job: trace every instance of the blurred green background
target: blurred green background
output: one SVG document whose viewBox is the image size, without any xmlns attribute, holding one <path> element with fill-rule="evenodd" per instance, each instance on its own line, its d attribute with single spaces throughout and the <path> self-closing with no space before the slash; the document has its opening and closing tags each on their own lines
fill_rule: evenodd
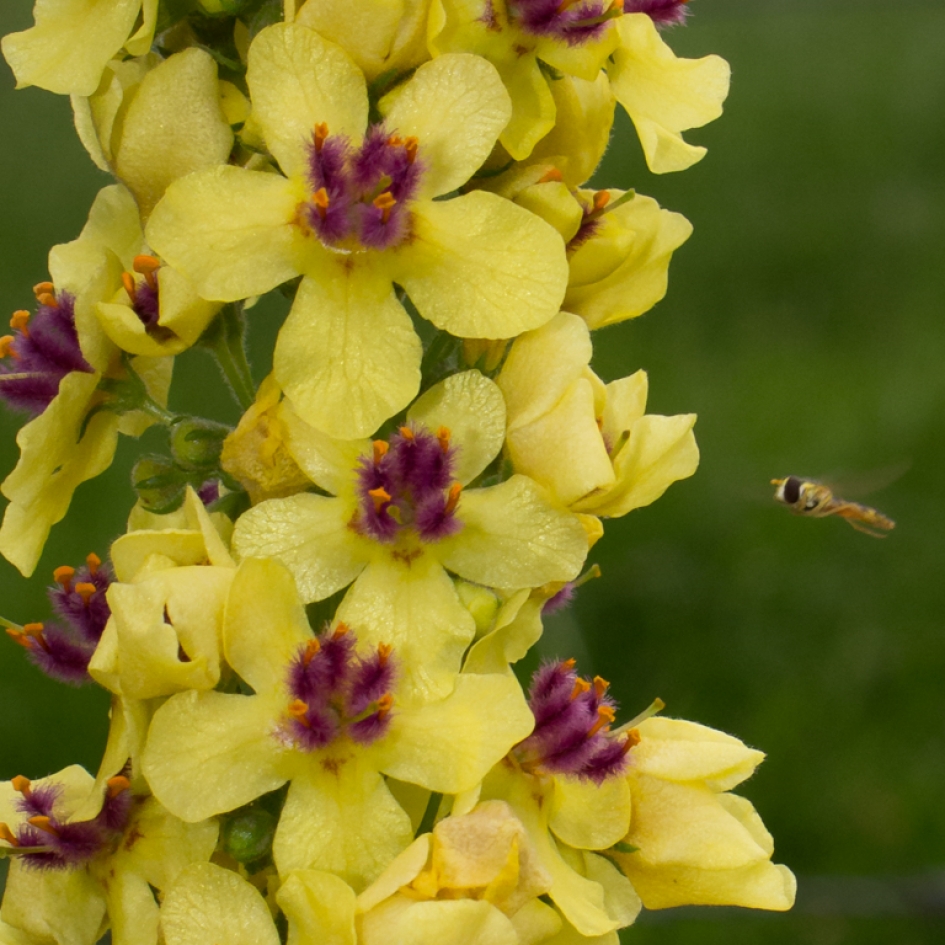
<svg viewBox="0 0 945 945">
<path fill-rule="evenodd" d="M 571 611 L 549 622 L 543 652 L 580 657 L 582 670 L 607 676 L 628 717 L 659 695 L 669 712 L 735 733 L 770 756 L 744 788 L 776 837 L 776 857 L 800 875 L 798 906 L 788 917 L 696 908 L 646 915 L 623 938 L 627 943 L 891 943 L 938 943 L 945 933 L 945 577 L 945 152 L 945 6 L 938 0 L 698 0 L 687 28 L 670 31 L 668 41 L 680 55 L 722 54 L 734 67 L 733 89 L 723 119 L 686 137 L 710 148 L 706 160 L 683 174 L 657 178 L 646 171 L 632 129 L 622 116 L 597 183 L 636 188 L 692 219 L 696 233 L 673 261 L 668 298 L 650 314 L 597 335 L 596 369 L 607 381 L 645 366 L 651 378 L 650 412 L 697 412 L 702 464 L 695 478 L 675 486 L 655 505 L 612 523 L 592 555 L 605 575 L 585 589 Z M 2 220 L 0 224 L 0 311 L 31 306 L 30 285 L 45 278 L 48 247 L 77 236 L 95 192 L 105 183 L 71 133 L 68 101 L 33 89 L 13 94 L 9 71 L 0 66 Z M 102 692 L 58 687 L 27 665 L 18 647 L 0 640 L 0 777 L 43 775 L 75 761 L 95 769 L 104 739 L 106 700 Z M 0 561 L 0 613 L 19 622 L 47 617 L 43 586 L 56 564 L 80 562 L 90 549 L 104 555 L 132 504 L 128 473 L 138 445 L 125 440 L 110 472 L 78 490 L 69 519 L 56 529 L 31 582 Z M 858 533 L 839 520 L 802 521 L 772 502 L 768 479 L 789 474 L 862 476 L 909 462 L 910 471 L 870 500 L 899 522 L 885 542 Z M 237 413 L 215 383 L 206 391 L 210 360 L 198 352 L 179 358 L 173 403 L 234 421 Z M 271 301 L 254 311 L 251 329 L 259 377 L 284 307 Z M 30 24 L 30 0 L 4 0 L 0 34 Z M 2 416 L 0 470 L 14 466 L 16 419 Z"/>
</svg>

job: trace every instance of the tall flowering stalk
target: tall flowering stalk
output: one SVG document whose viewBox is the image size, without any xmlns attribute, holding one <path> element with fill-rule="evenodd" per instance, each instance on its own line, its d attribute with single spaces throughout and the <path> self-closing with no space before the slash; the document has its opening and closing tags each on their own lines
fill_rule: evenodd
<svg viewBox="0 0 945 945">
<path fill-rule="evenodd" d="M 49 272 L 36 274 L 34 311 L 17 309 L 0 344 L 0 398 L 24 415 L 18 464 L 5 481 L 0 551 L 28 577 L 77 486 L 109 466 L 119 437 L 163 426 L 169 448 L 137 460 L 127 533 L 115 539 L 108 558 L 55 569 L 50 621 L 3 624 L 37 669 L 68 684 L 96 683 L 112 693 L 110 736 L 95 776 L 76 766 L 34 781 L 22 776 L 0 785 L 0 850 L 12 860 L 0 921 L 3 942 L 93 945 L 109 929 L 116 945 L 308 942 L 527 945 L 615 941 L 641 910 L 690 903 L 789 909 L 795 893 L 791 872 L 771 862 L 772 840 L 749 802 L 730 792 L 763 758 L 733 737 L 649 709 L 626 721 L 608 683 L 567 659 L 545 663 L 523 687 L 514 668 L 542 636 L 542 615 L 567 604 L 589 576 L 585 560 L 608 520 L 649 504 L 698 465 L 692 417 L 646 414 L 648 379 L 642 371 L 606 384 L 591 369 L 594 330 L 643 314 L 664 296 L 670 255 L 691 233 L 687 220 L 637 193 L 584 187 L 602 157 L 618 103 L 632 118 L 651 171 L 688 168 L 705 154 L 681 135 L 719 116 L 729 83 L 723 59 L 677 59 L 659 31 L 686 20 L 685 0 L 306 0 L 36 0 L 34 27 L 3 39 L 3 51 L 19 82 L 71 96 L 77 130 L 93 161 L 117 179 L 98 194 L 79 237 L 50 251 Z M 235 428 L 166 408 L 175 358 L 196 344 L 212 352 L 244 415 Z M 244 329 L 257 297 L 274 290 L 294 300 L 275 345 L 273 373 L 256 386 L 244 353 Z"/>
</svg>

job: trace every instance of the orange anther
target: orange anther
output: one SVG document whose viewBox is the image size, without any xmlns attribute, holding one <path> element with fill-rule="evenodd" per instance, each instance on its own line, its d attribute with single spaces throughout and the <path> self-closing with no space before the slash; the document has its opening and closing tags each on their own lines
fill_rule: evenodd
<svg viewBox="0 0 945 945">
<path fill-rule="evenodd" d="M 595 676 L 593 681 L 595 693 L 598 698 L 601 698 L 606 692 L 610 685 L 610 683 L 599 676 Z"/>
<path fill-rule="evenodd" d="M 136 293 L 137 289 L 134 277 L 130 272 L 123 272 L 121 278 L 122 284 L 131 302 L 134 303 L 136 299 Z"/>
<path fill-rule="evenodd" d="M 29 335 L 28 324 L 30 317 L 30 313 L 25 310 L 18 310 L 13 313 L 10 322 L 10 326 L 16 330 L 26 335 Z"/>
<path fill-rule="evenodd" d="M 378 465 L 383 457 L 389 452 L 389 444 L 383 440 L 375 440 L 373 443 L 373 460 L 375 465 Z"/>
<path fill-rule="evenodd" d="M 560 170 L 555 167 L 551 167 L 539 178 L 538 183 L 556 182 L 560 182 L 563 180 L 563 176 Z"/>
<path fill-rule="evenodd" d="M 303 666 L 308 666 L 321 649 L 321 644 L 317 638 L 309 640 L 302 655 Z"/>
<path fill-rule="evenodd" d="M 626 732 L 626 736 L 622 748 L 624 755 L 641 742 L 641 737 L 637 729 L 633 728 Z"/>
<path fill-rule="evenodd" d="M 333 633 L 333 637 L 337 639 L 345 635 L 351 631 L 347 624 L 343 622 L 339 622 L 335 627 Z"/>
<path fill-rule="evenodd" d="M 380 513 L 385 505 L 391 501 L 392 497 L 383 487 L 379 487 L 368 491 L 368 494 L 372 499 L 376 513 Z"/>
<path fill-rule="evenodd" d="M 576 665 L 576 658 L 570 658 L 562 662 L 562 667 L 566 670 L 573 670 Z"/>
<path fill-rule="evenodd" d="M 301 722 L 308 724 L 306 717 L 309 707 L 307 703 L 300 699 L 296 699 L 290 703 L 287 710 L 289 715 Z"/>
<path fill-rule="evenodd" d="M 575 681 L 570 698 L 573 700 L 584 693 L 586 693 L 591 688 L 591 684 L 586 680 L 580 677 L 578 677 Z"/>
<path fill-rule="evenodd" d="M 442 452 L 447 453 L 449 449 L 451 440 L 451 432 L 446 426 L 440 426 L 436 432 L 436 437 L 439 443 Z"/>
<path fill-rule="evenodd" d="M 462 485 L 459 483 L 454 483 L 449 490 L 447 501 L 444 510 L 446 514 L 451 514 L 457 507 L 462 490 Z"/>
<path fill-rule="evenodd" d="M 31 649 L 35 641 L 20 629 L 9 627 L 5 629 L 6 634 L 16 643 L 26 649 Z"/>
<path fill-rule="evenodd" d="M 98 555 L 93 552 L 86 556 L 86 563 L 90 573 L 93 577 L 97 572 L 102 562 Z"/>
<path fill-rule="evenodd" d="M 109 798 L 113 798 L 130 789 L 130 782 L 128 778 L 122 775 L 117 775 L 107 780 L 106 785 L 106 792 Z"/>
<path fill-rule="evenodd" d="M 612 706 L 603 705 L 598 707 L 598 719 L 588 733 L 588 738 L 594 735 L 601 729 L 612 724 L 615 719 L 615 711 Z"/>
<path fill-rule="evenodd" d="M 7 335 L 0 337 L 0 358 L 12 357 L 18 360 L 19 356 L 12 345 L 16 339 L 13 335 Z"/>
<path fill-rule="evenodd" d="M 38 639 L 43 636 L 44 624 L 37 622 L 32 623 L 28 623 L 23 626 L 23 631 L 30 636 Z"/>
<path fill-rule="evenodd" d="M 326 217 L 328 208 L 330 203 L 329 196 L 326 188 L 322 187 L 317 190 L 312 196 L 312 202 L 322 219 Z"/>
<path fill-rule="evenodd" d="M 74 588 L 75 592 L 79 594 L 86 606 L 88 606 L 90 598 L 97 590 L 96 586 L 94 584 L 86 582 L 81 582 L 76 584 Z"/>
<path fill-rule="evenodd" d="M 65 565 L 59 567 L 54 570 L 53 575 L 55 582 L 61 586 L 67 593 L 72 589 L 72 580 L 76 570 L 70 566 Z"/>
<path fill-rule="evenodd" d="M 10 828 L 6 823 L 0 822 L 0 839 L 15 847 L 20 845 L 18 840 Z"/>
<path fill-rule="evenodd" d="M 380 643 L 377 648 L 378 652 L 379 661 L 382 666 L 386 665 L 392 652 L 392 645 L 385 643 Z"/>
<path fill-rule="evenodd" d="M 133 268 L 135 272 L 144 275 L 149 286 L 153 289 L 157 289 L 156 272 L 161 268 L 161 263 L 156 257 L 144 254 L 135 257 L 133 261 Z"/>
<path fill-rule="evenodd" d="M 597 191 L 593 197 L 593 203 L 595 211 L 601 211 L 608 205 L 611 199 L 609 192 L 605 191 Z"/>
<path fill-rule="evenodd" d="M 402 438 L 410 442 L 413 442 L 415 438 L 415 435 L 411 428 L 407 426 L 403 426 L 399 428 L 399 432 Z"/>
<path fill-rule="evenodd" d="M 413 136 L 409 136 L 405 139 L 404 144 L 405 150 L 410 164 L 413 164 L 416 158 L 419 142 L 417 137 Z"/>
<path fill-rule="evenodd" d="M 327 123 L 321 122 L 314 125 L 314 144 L 317 151 L 321 150 L 325 140 L 327 139 L 329 132 Z"/>
<path fill-rule="evenodd" d="M 51 819 L 47 816 L 43 815 L 36 815 L 29 818 L 27 822 L 31 825 L 54 836 L 58 836 L 58 831 L 52 825 Z"/>
<path fill-rule="evenodd" d="M 389 219 L 391 210 L 398 203 L 389 190 L 383 192 L 373 199 L 373 205 L 378 209 L 382 211 L 382 221 L 386 223 Z"/>
<path fill-rule="evenodd" d="M 16 791 L 25 797 L 29 797 L 31 794 L 31 781 L 26 776 L 18 775 L 11 780 L 11 785 L 14 789 Z"/>
<path fill-rule="evenodd" d="M 55 289 L 54 284 L 48 280 L 34 285 L 32 290 L 37 300 L 42 301 L 42 296 L 50 295 L 54 295 Z"/>
<path fill-rule="evenodd" d="M 51 308 L 57 307 L 58 303 L 54 294 L 50 293 L 45 293 L 38 296 L 38 300 L 41 305 Z"/>
<path fill-rule="evenodd" d="M 393 703 L 393 697 L 388 693 L 377 700 L 378 717 L 382 718 L 391 711 Z"/>
</svg>

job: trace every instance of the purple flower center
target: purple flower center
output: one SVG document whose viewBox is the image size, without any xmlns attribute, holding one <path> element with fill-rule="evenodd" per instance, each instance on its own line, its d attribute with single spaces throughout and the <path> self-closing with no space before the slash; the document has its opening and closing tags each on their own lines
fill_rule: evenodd
<svg viewBox="0 0 945 945">
<path fill-rule="evenodd" d="M 71 685 L 80 685 L 90 681 L 87 668 L 111 613 L 105 596 L 112 579 L 110 571 L 95 554 L 87 556 L 86 565 L 78 570 L 68 566 L 57 568 L 54 573 L 56 586 L 48 588 L 48 595 L 54 611 L 64 621 L 64 625 L 53 623 L 28 623 L 21 629 L 8 629 L 7 633 L 26 649 L 30 660 L 48 676 Z"/>
<path fill-rule="evenodd" d="M 16 806 L 25 819 L 13 832 L 6 824 L 0 824 L 0 837 L 12 846 L 35 850 L 21 854 L 21 860 L 25 865 L 38 869 L 65 869 L 84 865 L 100 854 L 114 850 L 127 826 L 131 814 L 132 798 L 127 777 L 119 775 L 108 780 L 102 807 L 98 815 L 90 821 L 69 822 L 58 809 L 64 787 L 53 782 L 34 788 L 26 777 L 13 778 L 13 787 L 22 795 Z"/>
<path fill-rule="evenodd" d="M 325 245 L 333 248 L 353 250 L 364 249 L 384 250 L 401 244 L 409 238 L 411 231 L 410 202 L 416 195 L 423 170 L 422 163 L 417 160 L 417 138 L 402 138 L 387 131 L 382 124 L 370 126 L 360 147 L 355 147 L 345 135 L 329 135 L 327 125 L 318 124 L 309 147 L 307 180 L 311 193 L 310 201 L 303 206 L 299 216 Z"/>
<path fill-rule="evenodd" d="M 390 692 L 395 676 L 390 647 L 382 644 L 375 653 L 364 657 L 356 655 L 356 636 L 342 623 L 333 630 L 328 630 L 299 648 L 288 669 L 287 687 L 291 697 L 286 716 L 277 735 L 297 749 L 309 752 L 324 748 L 337 739 L 345 737 L 361 745 L 368 745 L 385 734 L 389 726 L 393 701 Z"/>
<path fill-rule="evenodd" d="M 684 23 L 688 13 L 687 6 L 688 0 L 624 0 L 624 13 L 647 13 L 657 26 L 669 26 Z"/>
<path fill-rule="evenodd" d="M 39 304 L 33 318 L 25 311 L 16 312 L 10 322 L 17 334 L 3 336 L 0 341 L 0 395 L 10 407 L 39 416 L 57 395 L 61 380 L 74 370 L 92 374 L 93 370 L 82 354 L 75 325 L 74 297 L 66 292 L 55 293 L 51 283 L 41 283 L 35 290 Z"/>
<path fill-rule="evenodd" d="M 513 749 L 513 755 L 525 770 L 543 769 L 556 774 L 568 774 L 600 784 L 606 779 L 623 773 L 627 764 L 627 753 L 638 740 L 632 732 L 619 738 L 609 731 L 616 714 L 617 704 L 607 695 L 608 683 L 599 677 L 589 680 L 575 674 L 573 659 L 544 665 L 534 674 L 529 691 L 529 705 L 536 720 L 533 734 Z"/>
<path fill-rule="evenodd" d="M 452 481 L 457 449 L 450 445 L 450 431 L 443 427 L 434 435 L 420 426 L 404 426 L 387 441 L 374 441 L 373 457 L 362 458 L 358 476 L 359 507 L 350 525 L 361 534 L 389 545 L 413 532 L 424 542 L 435 542 L 457 533 L 463 526 L 455 515 L 462 487 Z"/>
<path fill-rule="evenodd" d="M 575 46 L 599 39 L 609 26 L 610 20 L 620 13 L 619 5 L 615 10 L 612 0 L 508 0 L 508 15 L 523 31 L 536 36 L 550 38 Z"/>
</svg>

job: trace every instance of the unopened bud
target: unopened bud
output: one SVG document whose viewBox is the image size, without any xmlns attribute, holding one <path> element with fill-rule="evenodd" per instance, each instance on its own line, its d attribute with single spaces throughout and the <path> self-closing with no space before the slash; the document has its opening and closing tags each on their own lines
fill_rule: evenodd
<svg viewBox="0 0 945 945">
<path fill-rule="evenodd" d="M 260 807 L 253 807 L 236 813 L 226 820 L 223 830 L 222 841 L 223 849 L 236 860 L 241 863 L 250 863 L 259 860 L 270 853 L 276 826 L 276 818 L 266 810 Z"/>
<path fill-rule="evenodd" d="M 177 508 L 183 502 L 186 480 L 182 473 L 169 458 L 158 456 L 144 456 L 136 463 L 132 471 L 132 483 L 141 504 L 146 510 L 158 514 L 165 514 Z"/>
<path fill-rule="evenodd" d="M 232 430 L 228 426 L 207 419 L 187 418 L 173 425 L 171 436 L 171 447 L 174 458 L 181 467 L 188 470 L 214 469 L 218 468 L 223 442 Z"/>
</svg>

